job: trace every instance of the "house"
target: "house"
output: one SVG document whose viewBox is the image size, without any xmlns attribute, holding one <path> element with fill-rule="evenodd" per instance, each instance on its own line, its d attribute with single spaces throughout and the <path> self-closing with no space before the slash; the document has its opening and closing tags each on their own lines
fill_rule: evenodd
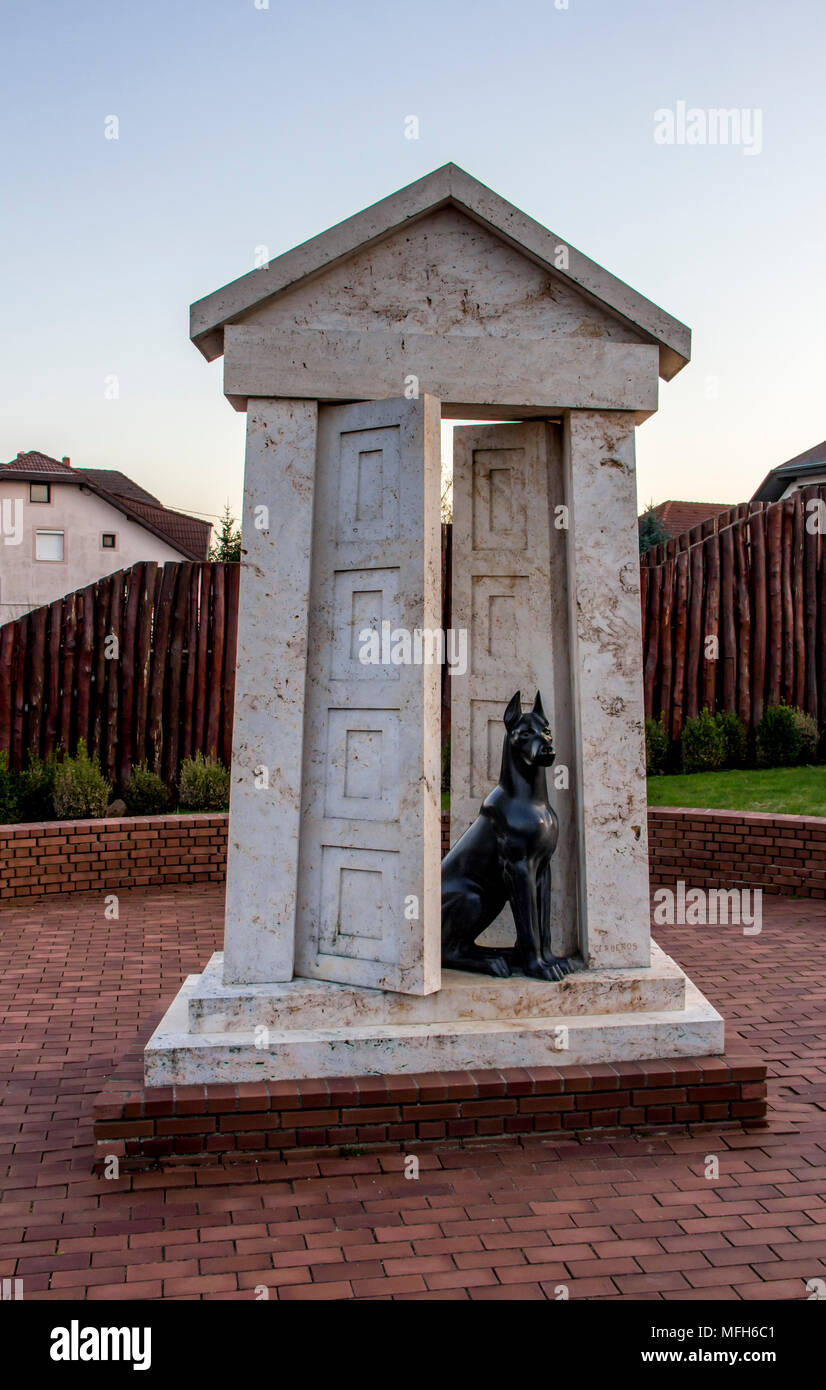
<svg viewBox="0 0 826 1390">
<path fill-rule="evenodd" d="M 771 470 L 766 476 L 750 500 L 765 504 L 779 500 L 806 486 L 826 484 L 826 439 L 819 444 Z M 666 500 L 641 515 L 639 521 L 650 527 L 652 520 L 656 521 L 669 539 L 679 537 L 710 518 L 735 509 L 730 504 Z"/>
<path fill-rule="evenodd" d="M 826 483 L 826 440 L 807 451 L 780 465 L 769 472 L 753 496 L 752 501 L 771 502 L 785 498 L 798 489 L 811 485 Z"/>
<path fill-rule="evenodd" d="M 139 561 L 207 560 L 212 524 L 164 506 L 158 499 L 116 469 L 77 469 L 65 456 L 61 461 L 37 451 L 26 451 L 0 467 L 0 624 Z"/>
<path fill-rule="evenodd" d="M 723 512 L 730 510 L 730 504 L 668 500 L 655 506 L 652 510 L 653 516 L 657 519 L 669 538 L 674 538 L 683 534 L 699 524 Z"/>
</svg>

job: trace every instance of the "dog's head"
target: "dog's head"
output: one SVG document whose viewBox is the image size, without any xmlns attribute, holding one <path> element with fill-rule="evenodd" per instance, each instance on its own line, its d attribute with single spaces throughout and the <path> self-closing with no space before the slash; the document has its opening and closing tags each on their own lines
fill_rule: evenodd
<svg viewBox="0 0 826 1390">
<path fill-rule="evenodd" d="M 554 763 L 555 755 L 550 727 L 542 705 L 541 695 L 538 691 L 531 713 L 523 713 L 521 707 L 521 692 L 516 692 L 508 704 L 504 717 L 508 740 L 515 755 L 527 766 L 537 765 L 547 767 Z"/>
</svg>

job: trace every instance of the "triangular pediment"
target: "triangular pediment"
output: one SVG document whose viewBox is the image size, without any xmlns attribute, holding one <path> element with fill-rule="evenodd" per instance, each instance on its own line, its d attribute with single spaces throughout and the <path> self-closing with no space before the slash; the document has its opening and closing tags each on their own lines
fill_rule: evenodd
<svg viewBox="0 0 826 1390">
<path fill-rule="evenodd" d="M 223 329 L 229 324 L 252 324 L 263 327 L 376 328 L 463 335 L 594 338 L 659 345 L 660 375 L 668 380 L 689 360 L 690 330 L 453 164 L 438 170 L 192 305 L 190 335 L 209 361 L 223 353 Z"/>
</svg>

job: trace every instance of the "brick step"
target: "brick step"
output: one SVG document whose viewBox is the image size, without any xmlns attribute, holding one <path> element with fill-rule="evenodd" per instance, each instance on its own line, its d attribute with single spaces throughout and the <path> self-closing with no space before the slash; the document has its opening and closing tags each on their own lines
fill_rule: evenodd
<svg viewBox="0 0 826 1390">
<path fill-rule="evenodd" d="M 411 1146 L 442 1140 L 472 1142 L 496 1137 L 547 1134 L 566 1138 L 585 1133 L 629 1133 L 655 1129 L 763 1125 L 767 1107 L 766 1064 L 758 1058 L 740 1054 L 734 1056 L 464 1072 L 147 1088 L 110 1080 L 94 1106 L 95 1170 L 105 1173 L 107 1162 L 116 1156 L 120 1171 L 203 1163 L 229 1163 L 266 1157 L 270 1162 L 286 1156 L 336 1155 L 375 1149 L 408 1150 Z"/>
</svg>

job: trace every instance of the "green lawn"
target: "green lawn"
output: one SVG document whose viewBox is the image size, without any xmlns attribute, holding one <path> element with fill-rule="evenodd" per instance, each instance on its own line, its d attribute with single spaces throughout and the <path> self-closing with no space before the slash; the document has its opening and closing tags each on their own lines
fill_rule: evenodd
<svg viewBox="0 0 826 1390">
<path fill-rule="evenodd" d="M 665 806 L 753 811 L 780 814 L 826 816 L 826 766 L 816 766 L 758 769 L 744 769 L 704 773 L 648 777 L 648 801 L 650 806 Z"/>
</svg>

